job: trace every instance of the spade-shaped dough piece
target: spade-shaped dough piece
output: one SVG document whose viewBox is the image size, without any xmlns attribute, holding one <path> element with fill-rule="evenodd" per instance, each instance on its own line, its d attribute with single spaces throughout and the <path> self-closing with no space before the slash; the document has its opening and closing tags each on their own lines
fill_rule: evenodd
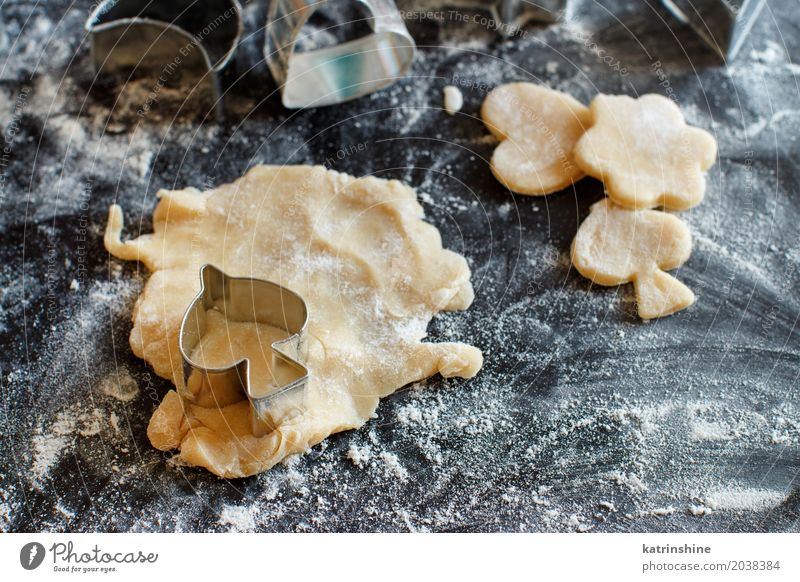
<svg viewBox="0 0 800 582">
<path fill-rule="evenodd" d="M 650 319 L 674 313 L 691 305 L 695 299 L 693 292 L 678 280 L 663 271 L 679 267 L 689 258 L 692 246 L 690 232 L 684 223 L 674 215 L 652 210 L 634 210 L 620 207 L 606 198 L 593 205 L 588 216 L 579 229 L 572 246 L 572 263 L 583 276 L 604 287 L 633 282 L 636 292 L 639 316 L 643 319 Z"/>
<path fill-rule="evenodd" d="M 543 195 L 563 189 L 585 176 L 585 172 L 575 163 L 573 149 L 589 124 L 590 115 L 588 109 L 569 95 L 533 84 L 520 82 L 501 85 L 487 95 L 481 109 L 481 116 L 486 126 L 501 142 L 494 152 L 491 161 L 492 172 L 499 181 L 514 192 L 529 195 Z"/>
<path fill-rule="evenodd" d="M 716 141 L 707 131 L 687 125 L 678 106 L 668 98 L 653 93 L 636 99 L 625 96 L 598 95 L 591 103 L 592 126 L 578 141 L 574 153 L 576 162 L 587 174 L 603 181 L 609 196 L 616 204 L 631 208 L 652 208 L 661 206 L 671 210 L 684 210 L 699 204 L 704 196 L 706 185 L 704 174 L 715 162 L 717 151 Z"/>
</svg>

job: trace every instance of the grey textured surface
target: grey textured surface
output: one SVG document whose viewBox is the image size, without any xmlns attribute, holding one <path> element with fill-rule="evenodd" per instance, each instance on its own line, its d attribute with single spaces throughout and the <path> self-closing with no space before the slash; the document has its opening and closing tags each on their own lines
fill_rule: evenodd
<svg viewBox="0 0 800 582">
<path fill-rule="evenodd" d="M 134 85 L 118 101 L 114 90 L 94 83 L 82 28 L 89 2 L 9 2 L 0 7 L 12 53 L 0 66 L 0 109 L 4 130 L 0 266 L 1 384 L 0 529 L 12 531 L 322 530 L 797 531 L 800 526 L 800 295 L 798 164 L 800 20 L 796 0 L 775 1 L 765 11 L 735 64 L 723 65 L 655 2 L 576 2 L 570 23 L 548 27 L 532 26 L 505 42 L 482 22 L 487 13 L 445 7 L 422 18 L 418 2 L 401 4 L 421 51 L 410 77 L 387 91 L 340 107 L 302 112 L 283 111 L 260 56 L 259 9 L 247 6 L 247 29 L 231 80 L 228 124 L 200 123 L 201 104 L 174 120 L 165 104 L 173 90 L 165 88 L 144 120 L 135 114 L 153 85 Z M 343 172 L 399 178 L 419 189 L 429 220 L 441 229 L 446 245 L 469 258 L 477 297 L 471 309 L 434 320 L 429 337 L 466 341 L 483 348 L 487 361 L 480 376 L 469 382 L 433 380 L 404 390 L 382 402 L 376 418 L 359 431 L 335 435 L 305 455 L 256 478 L 228 481 L 175 465 L 148 445 L 146 420 L 169 386 L 132 355 L 127 342 L 132 305 L 147 276 L 142 267 L 110 260 L 101 245 L 107 206 L 117 200 L 126 210 L 129 236 L 148 231 L 157 189 L 224 183 L 255 163 L 323 163 Z M 494 147 L 476 114 L 487 89 L 512 79 L 545 83 L 587 103 L 597 92 L 673 95 L 691 123 L 713 131 L 720 144 L 720 160 L 710 173 L 705 203 L 682 215 L 691 226 L 696 251 L 676 275 L 697 293 L 697 305 L 674 316 L 646 324 L 636 319 L 631 287 L 595 288 L 569 268 L 568 247 L 590 204 L 602 196 L 602 185 L 590 179 L 548 198 L 514 197 L 493 180 L 486 163 Z M 441 88 L 460 84 L 466 102 L 461 114 L 450 117 L 441 111 Z"/>
</svg>

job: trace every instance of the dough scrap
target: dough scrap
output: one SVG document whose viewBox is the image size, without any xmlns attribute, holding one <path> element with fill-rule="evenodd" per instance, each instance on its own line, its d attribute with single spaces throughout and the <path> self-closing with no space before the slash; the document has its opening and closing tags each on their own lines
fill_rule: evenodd
<svg viewBox="0 0 800 582">
<path fill-rule="evenodd" d="M 514 192 L 529 195 L 542 195 L 558 191 L 572 184 L 585 176 L 585 172 L 576 162 L 573 155 L 573 148 L 590 124 L 589 109 L 570 96 L 554 90 L 533 84 L 520 82 L 501 85 L 488 94 L 481 107 L 481 115 L 486 126 L 501 142 L 494 152 L 491 161 L 492 172 L 499 181 Z"/>
<path fill-rule="evenodd" d="M 692 249 L 691 235 L 686 225 L 675 216 L 655 210 L 634 210 L 620 207 L 606 198 L 592 205 L 589 215 L 581 225 L 573 242 L 571 251 L 572 263 L 583 276 L 604 287 L 633 282 L 636 293 L 639 316 L 645 320 L 669 315 L 690 306 L 696 300 L 693 292 L 681 282 L 663 271 L 679 267 L 688 260 Z"/>
<path fill-rule="evenodd" d="M 122 209 L 111 206 L 104 246 L 118 259 L 141 261 L 153 272 L 134 309 L 130 343 L 135 354 L 150 363 L 158 375 L 172 380 L 177 389 L 168 393 L 153 414 L 147 431 L 152 444 L 160 450 L 180 449 L 179 458 L 184 463 L 203 467 L 222 477 L 244 477 L 264 471 L 291 454 L 301 453 L 333 433 L 362 426 L 375 412 L 379 399 L 408 384 L 439 373 L 446 377 L 473 377 L 483 364 L 480 350 L 462 343 L 423 343 L 428 322 L 438 311 L 467 309 L 473 298 L 469 267 L 463 257 L 443 248 L 437 228 L 422 221 L 422 211 L 414 190 L 398 182 L 368 177 L 359 179 L 317 166 L 256 166 L 235 182 L 203 193 L 192 188 L 159 192 L 160 201 L 154 213 L 154 232 L 122 243 Z M 302 294 L 309 307 L 307 366 L 311 372 L 304 413 L 282 420 L 277 429 L 260 438 L 252 435 L 249 403 L 241 393 L 211 394 L 183 383 L 178 338 L 181 317 L 199 288 L 199 267 L 209 262 L 232 276 L 250 276 L 271 280 Z M 246 329 L 257 324 L 230 323 L 223 316 L 212 320 L 204 346 L 208 358 L 226 351 L 253 353 L 253 336 L 267 336 L 266 350 L 274 330 Z M 266 357 L 259 369 L 270 374 Z"/>
<path fill-rule="evenodd" d="M 702 202 L 706 187 L 704 174 L 716 161 L 717 145 L 713 136 L 704 130 L 687 125 L 679 108 L 673 101 L 660 95 L 650 94 L 636 99 L 626 96 L 597 95 L 590 105 L 592 125 L 577 143 L 574 153 L 576 162 L 587 174 L 603 181 L 610 197 L 617 205 L 640 209 L 662 206 L 670 210 L 685 210 Z"/>
<path fill-rule="evenodd" d="M 445 111 L 450 115 L 454 115 L 462 109 L 463 105 L 463 96 L 458 87 L 450 85 L 444 87 L 443 92 L 443 103 Z"/>
</svg>

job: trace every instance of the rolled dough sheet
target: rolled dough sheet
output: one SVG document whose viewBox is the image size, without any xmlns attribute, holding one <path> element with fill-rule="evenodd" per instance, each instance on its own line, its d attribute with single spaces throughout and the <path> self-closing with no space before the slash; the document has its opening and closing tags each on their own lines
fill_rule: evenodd
<svg viewBox="0 0 800 582">
<path fill-rule="evenodd" d="M 462 343 L 422 343 L 428 323 L 438 311 L 467 309 L 473 298 L 469 268 L 463 256 L 442 248 L 440 233 L 424 221 L 414 190 L 398 182 L 369 177 L 358 178 L 312 166 L 256 166 L 235 182 L 204 192 L 193 189 L 160 192 L 154 216 L 154 232 L 122 243 L 122 209 L 112 205 L 105 236 L 106 248 L 119 259 L 141 261 L 153 272 L 135 307 L 130 342 L 134 353 L 152 365 L 156 373 L 173 381 L 177 389 L 168 393 L 151 418 L 147 433 L 154 447 L 163 450 L 179 449 L 179 460 L 225 477 L 244 477 L 264 471 L 291 454 L 302 453 L 334 432 L 360 427 L 374 414 L 379 400 L 405 385 L 439 373 L 446 377 L 473 377 L 483 364 L 480 350 Z M 282 420 L 277 429 L 259 438 L 251 433 L 249 404 L 242 393 L 211 394 L 183 384 L 178 338 L 181 316 L 199 288 L 199 268 L 209 262 L 230 275 L 269 279 L 302 294 L 310 310 L 307 365 L 311 372 L 304 413 Z M 229 322 L 223 317 L 214 319 L 202 346 L 204 358 L 217 364 L 246 355 L 258 360 L 259 375 L 269 376 L 268 358 L 261 355 L 279 330 L 259 330 L 255 324 Z M 265 346 L 253 344 L 266 337 Z"/>
</svg>

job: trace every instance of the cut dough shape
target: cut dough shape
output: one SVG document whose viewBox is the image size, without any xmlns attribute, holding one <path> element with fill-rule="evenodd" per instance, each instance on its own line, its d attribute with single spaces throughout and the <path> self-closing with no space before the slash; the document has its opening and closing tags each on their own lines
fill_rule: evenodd
<svg viewBox="0 0 800 582">
<path fill-rule="evenodd" d="M 105 247 L 117 258 L 141 261 L 153 272 L 134 309 L 130 343 L 135 354 L 150 363 L 158 375 L 173 380 L 177 390 L 169 392 L 152 416 L 147 432 L 152 444 L 160 450 L 180 449 L 179 459 L 225 477 L 243 477 L 264 471 L 291 454 L 302 453 L 334 432 L 360 427 L 373 415 L 380 399 L 403 386 L 439 373 L 446 377 L 473 377 L 483 364 L 480 350 L 462 343 L 422 343 L 428 322 L 438 311 L 467 309 L 473 298 L 469 267 L 462 256 L 443 249 L 438 229 L 424 222 L 415 191 L 397 181 L 353 177 L 313 166 L 257 166 L 235 182 L 203 193 L 194 189 L 159 192 L 160 201 L 154 213 L 154 233 L 122 243 L 122 210 L 112 205 L 105 236 Z M 300 293 L 310 310 L 307 365 L 311 372 L 304 413 L 286 419 L 268 435 L 256 438 L 251 431 L 250 405 L 242 393 L 202 393 L 198 386 L 184 386 L 178 336 L 182 315 L 199 288 L 199 267 L 210 262 L 230 275 L 268 279 Z M 257 361 L 259 373 L 267 374 L 269 347 L 277 330 L 254 328 L 257 324 L 213 318 L 201 344 L 206 360 L 221 365 L 248 354 Z M 264 345 L 252 345 L 258 335 Z"/>
<path fill-rule="evenodd" d="M 702 202 L 706 187 L 704 172 L 714 164 L 717 153 L 716 141 L 707 131 L 687 125 L 678 106 L 669 99 L 660 95 L 650 94 L 636 99 L 625 96 L 598 95 L 591 104 L 592 127 L 581 137 L 575 149 L 575 160 L 589 175 L 603 181 L 609 196 L 616 204 L 631 208 L 652 208 L 660 206 L 670 210 L 685 210 Z"/>
<path fill-rule="evenodd" d="M 499 86 L 488 94 L 481 107 L 481 116 L 486 126 L 501 142 L 494 152 L 491 161 L 491 169 L 496 178 L 513 192 L 529 195 L 542 195 L 558 191 L 584 177 L 585 173 L 575 161 L 573 155 L 574 146 L 589 126 L 590 118 L 589 110 L 569 95 L 530 83 L 512 83 Z"/>
<path fill-rule="evenodd" d="M 620 207 L 606 198 L 592 205 L 589 215 L 581 225 L 571 248 L 572 262 L 580 274 L 600 285 L 611 286 L 633 282 L 636 293 L 639 316 L 645 320 L 669 315 L 690 306 L 696 300 L 693 292 L 681 282 L 663 271 L 679 267 L 689 259 L 692 246 L 690 232 L 684 223 L 674 215 L 652 210 L 634 210 Z"/>
</svg>

